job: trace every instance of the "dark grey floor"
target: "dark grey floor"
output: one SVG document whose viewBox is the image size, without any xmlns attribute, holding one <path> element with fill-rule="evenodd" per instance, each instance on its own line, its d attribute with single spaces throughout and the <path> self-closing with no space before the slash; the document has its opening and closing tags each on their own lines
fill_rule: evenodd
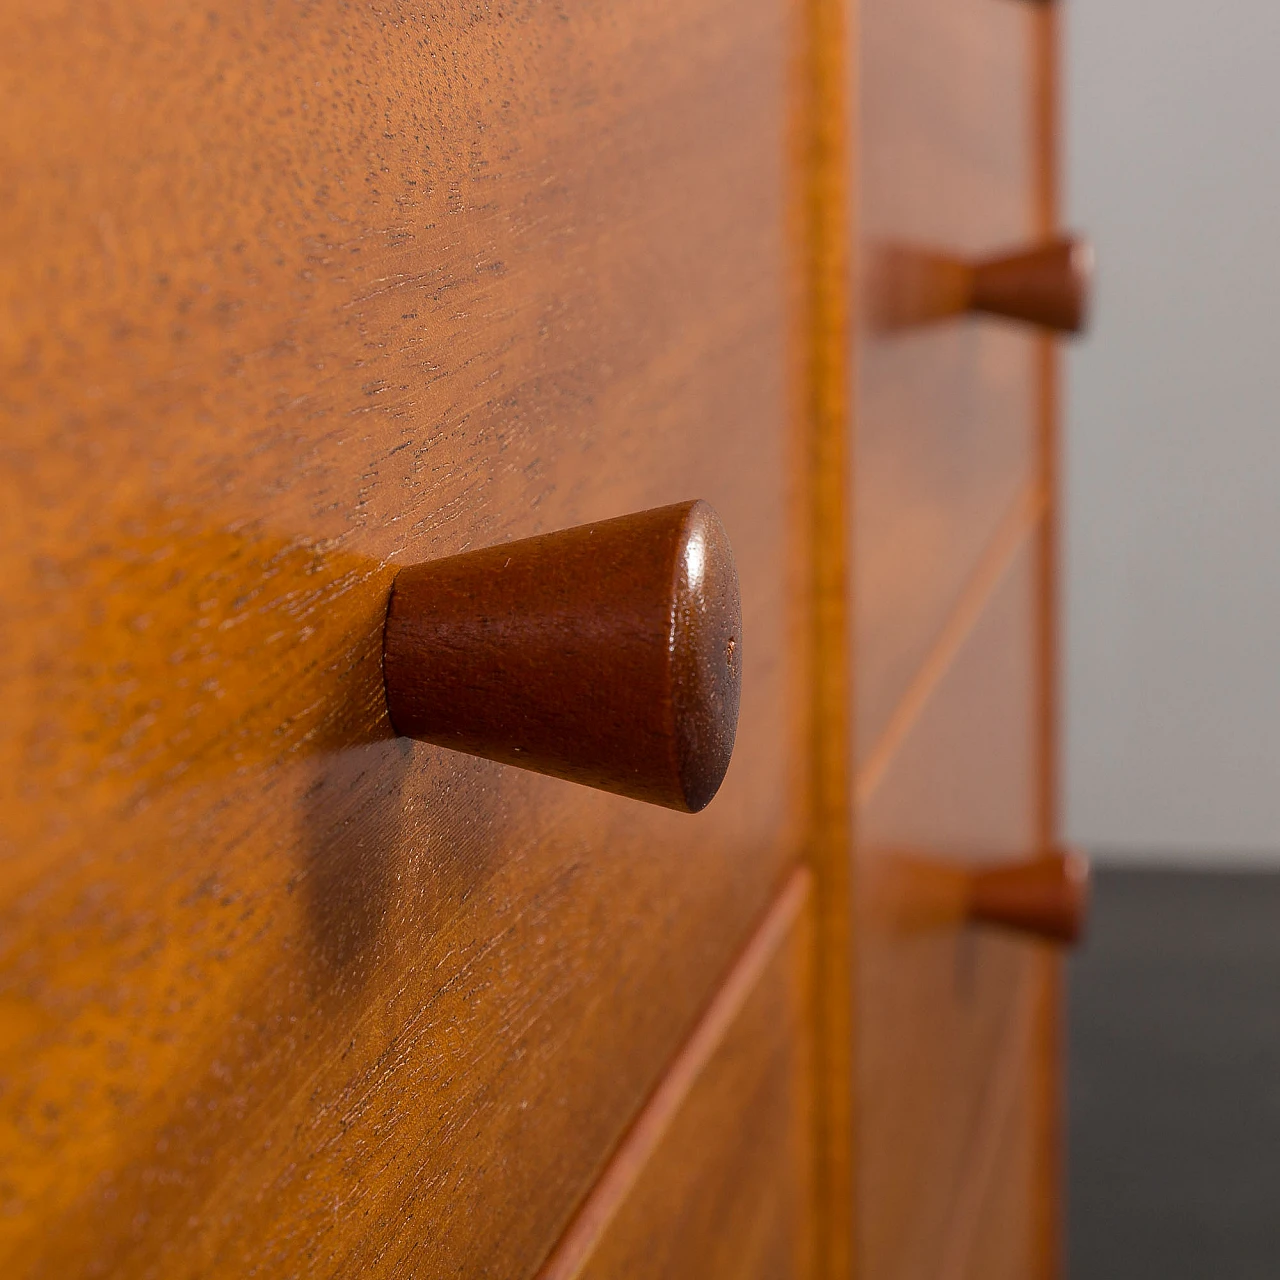
<svg viewBox="0 0 1280 1280">
<path fill-rule="evenodd" d="M 1280 874 L 1220 874 L 1124 870 L 1098 874 L 1089 936 L 1070 968 L 1068 1276 L 1074 1280 L 1280 1280 Z"/>
</svg>

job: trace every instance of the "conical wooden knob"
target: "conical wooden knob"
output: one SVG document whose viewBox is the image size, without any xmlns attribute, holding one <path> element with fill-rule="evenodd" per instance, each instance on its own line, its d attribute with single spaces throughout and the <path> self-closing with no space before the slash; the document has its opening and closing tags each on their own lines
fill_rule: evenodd
<svg viewBox="0 0 1280 1280">
<path fill-rule="evenodd" d="M 870 277 L 870 315 L 877 328 L 890 331 L 912 328 L 972 313 L 985 313 L 1028 323 L 1053 331 L 1078 332 L 1085 328 L 1093 258 L 1088 242 L 1064 237 L 1027 249 L 972 261 L 926 249 L 902 245 L 883 245 L 875 256 Z"/>
<path fill-rule="evenodd" d="M 696 813 L 713 798 L 727 770 L 734 742 L 739 704 L 742 635 L 738 581 L 729 539 L 711 506 L 696 500 L 404 568 L 395 579 L 384 639 L 384 674 L 390 719 L 398 734 L 679 810 Z"/>
<path fill-rule="evenodd" d="M 972 869 L 969 881 L 967 916 L 973 922 L 997 925 L 1049 940 L 1067 943 L 1075 942 L 1082 933 L 1088 906 L 1090 877 L 1088 860 L 1076 851 L 1059 851 L 1024 862 L 999 864 Z"/>
<path fill-rule="evenodd" d="M 1024 860 L 986 863 L 907 849 L 883 850 L 869 862 L 873 872 L 866 881 L 873 913 L 904 933 L 950 929 L 962 924 L 995 925 L 1054 942 L 1074 942 L 1083 930 L 1089 898 L 1089 869 L 1087 859 L 1075 852 L 1057 850 Z"/>
<path fill-rule="evenodd" d="M 1046 329 L 1074 333 L 1082 331 L 1085 326 L 1093 265 L 1093 251 L 1087 242 L 1072 238 L 1063 238 L 1032 249 L 985 259 L 972 264 L 969 309 L 1027 322 Z"/>
</svg>

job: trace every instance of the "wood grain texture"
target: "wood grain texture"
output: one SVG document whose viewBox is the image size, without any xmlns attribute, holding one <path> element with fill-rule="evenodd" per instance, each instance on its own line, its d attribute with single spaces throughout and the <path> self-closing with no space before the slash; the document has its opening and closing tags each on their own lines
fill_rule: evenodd
<svg viewBox="0 0 1280 1280">
<path fill-rule="evenodd" d="M 862 797 L 858 812 L 860 896 L 858 967 L 859 1260 L 862 1274 L 886 1278 L 935 1276 L 949 1253 L 956 1199 L 962 1190 L 975 1126 L 990 1107 L 986 1086 L 1034 957 L 1030 944 L 964 927 L 963 875 L 947 927 L 946 912 L 925 929 L 901 915 L 900 851 L 929 850 L 934 858 L 970 856 L 979 847 L 992 856 L 1024 857 L 1037 838 L 1036 739 L 1038 703 L 1035 634 L 1038 584 L 1035 529 L 1031 530 L 873 789 Z"/>
<path fill-rule="evenodd" d="M 793 14 L 783 0 L 509 6 L 135 3 L 11 3 L 0 13 L 0 288 L 2 361 L 0 755 L 0 1267 L 6 1275 L 531 1275 L 682 1038 L 799 848 L 804 826 L 798 575 L 790 368 Z M 695 819 L 392 738 L 379 681 L 380 631 L 396 566 L 702 495 L 716 506 L 735 545 L 747 635 L 739 748 L 715 805 Z"/>
<path fill-rule="evenodd" d="M 405 568 L 395 579 L 384 637 L 384 675 L 391 723 L 402 735 L 687 812 L 701 812 L 717 792 L 732 756 L 740 700 L 742 628 L 739 584 L 728 537 L 712 508 L 696 501 L 633 514 Z"/>
<path fill-rule="evenodd" d="M 624 1277 L 726 1277 L 777 1280 L 811 1275 L 814 1148 L 810 1004 L 813 944 L 809 872 L 798 871 L 784 888 L 539 1276 L 539 1280 L 620 1280 Z"/>
<path fill-rule="evenodd" d="M 854 868 L 852 856 L 852 697 L 850 561 L 851 254 L 853 218 L 850 103 L 856 101 L 849 37 L 855 17 L 842 0 L 807 0 L 799 130 L 805 173 L 803 220 L 805 257 L 803 346 L 806 479 L 809 513 L 807 556 L 812 611 L 808 633 L 809 831 L 806 843 L 814 874 L 815 984 L 812 1003 L 816 1064 L 815 1275 L 823 1280 L 850 1280 L 856 1254 L 854 1088 Z"/>
<path fill-rule="evenodd" d="M 1037 139 L 1028 108 L 1035 69 L 1030 46 L 1034 9 L 986 0 L 866 0 L 850 57 L 857 62 L 860 88 L 856 123 L 859 220 L 855 280 L 860 308 L 853 358 L 857 370 L 853 479 L 857 759 L 863 762 L 872 752 L 975 565 L 1036 466 L 1037 349 L 1034 338 L 979 319 L 890 333 L 876 323 L 884 255 L 898 244 L 939 245 L 963 257 L 978 257 L 1036 235 L 1035 171 Z"/>
</svg>

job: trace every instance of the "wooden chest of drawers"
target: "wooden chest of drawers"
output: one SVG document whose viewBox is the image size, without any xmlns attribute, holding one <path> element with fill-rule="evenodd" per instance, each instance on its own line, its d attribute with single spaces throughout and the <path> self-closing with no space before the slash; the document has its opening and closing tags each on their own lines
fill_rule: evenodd
<svg viewBox="0 0 1280 1280">
<path fill-rule="evenodd" d="M 972 860 L 1029 859 L 1052 846 L 1053 350 L 1033 329 L 959 316 L 888 324 L 881 298 L 931 254 L 980 255 L 1043 240 L 1053 229 L 1052 9 L 1002 0 L 865 0 L 857 17 L 837 0 L 535 3 L 15 3 L 0 12 L 3 485 L 0 838 L 0 1267 L 6 1276 L 1049 1277 L 1055 1268 L 1056 961 L 1041 944 L 972 927 L 954 887 Z M 712 805 L 694 817 L 395 735 L 384 694 L 383 629 L 396 572 L 413 564 L 697 497 L 716 508 L 732 543 L 742 597 L 741 704 L 733 762 Z"/>
</svg>

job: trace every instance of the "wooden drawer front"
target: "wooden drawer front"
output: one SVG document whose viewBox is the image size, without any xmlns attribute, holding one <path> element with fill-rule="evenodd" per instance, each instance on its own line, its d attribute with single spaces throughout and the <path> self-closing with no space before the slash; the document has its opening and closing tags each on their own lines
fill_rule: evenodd
<svg viewBox="0 0 1280 1280">
<path fill-rule="evenodd" d="M 867 0 L 857 23 L 861 91 L 858 111 L 859 235 L 858 271 L 864 310 L 857 330 L 854 470 L 855 638 L 859 759 L 873 751 L 947 615 L 1036 470 L 1037 340 L 999 320 L 955 319 L 889 332 L 877 317 L 879 294 L 892 283 L 899 250 L 923 248 L 965 254 L 989 252 L 1022 242 L 1034 232 L 1036 143 L 1033 127 L 1033 7 L 985 0 Z"/>
<path fill-rule="evenodd" d="M 1027 965 L 987 1070 L 956 1183 L 933 1254 L 924 1269 L 913 1273 L 934 1280 L 1028 1280 L 1049 1274 L 1042 1230 L 1044 1226 L 1044 1097 L 1037 1091 L 1042 1049 L 1039 1040 L 1043 1004 L 1053 990 L 1048 957 Z"/>
<path fill-rule="evenodd" d="M 774 905 L 545 1268 L 538 1280 L 634 1280 L 697 1277 L 701 1280 L 797 1280 L 811 1274 L 812 1246 L 810 1212 L 813 1166 L 809 1026 L 811 934 L 808 873 L 797 872 Z"/>
<path fill-rule="evenodd" d="M 940 1280 L 1023 1280 L 1051 1274 L 1041 1232 L 1047 1206 L 1039 1199 L 1044 1193 L 1045 1100 L 1037 1086 L 1041 1049 L 1037 1036 L 1037 1002 L 1049 998 L 1054 984 L 1043 958 L 1030 984 L 1031 999 L 1022 1003 L 1004 1051 L 1008 1056 L 1002 1097 L 993 1098 L 989 1129 L 982 1132 L 971 1151 L 967 1183 L 954 1212 L 950 1257 Z"/>
<path fill-rule="evenodd" d="M 991 1081 L 1030 976 L 1035 951 L 1029 944 L 995 932 L 966 928 L 954 914 L 937 919 L 921 907 L 928 885 L 901 875 L 905 855 L 988 857 L 1025 854 L 1035 846 L 1037 807 L 1036 721 L 1039 691 L 1034 653 L 1037 563 L 1033 539 L 1019 549 L 985 608 L 879 780 L 860 797 L 857 826 L 863 903 L 858 933 L 857 996 L 860 1274 L 879 1280 L 936 1277 L 950 1251 L 951 1223 L 974 1141 L 991 1107 Z"/>
<path fill-rule="evenodd" d="M 0 140 L 3 405 L 0 702 L 0 949 L 0 1270 L 6 1275 L 530 1275 L 730 963 L 798 847 L 798 734 L 788 353 L 788 75 L 794 37 L 788 0 L 504 6 L 103 3 L 88 8 L 32 1 L 0 14 L 0 88 L 11 125 Z M 390 737 L 380 685 L 381 627 L 395 565 L 696 496 L 717 506 L 734 544 L 744 592 L 744 695 L 736 758 L 719 799 L 694 819 Z"/>
</svg>

